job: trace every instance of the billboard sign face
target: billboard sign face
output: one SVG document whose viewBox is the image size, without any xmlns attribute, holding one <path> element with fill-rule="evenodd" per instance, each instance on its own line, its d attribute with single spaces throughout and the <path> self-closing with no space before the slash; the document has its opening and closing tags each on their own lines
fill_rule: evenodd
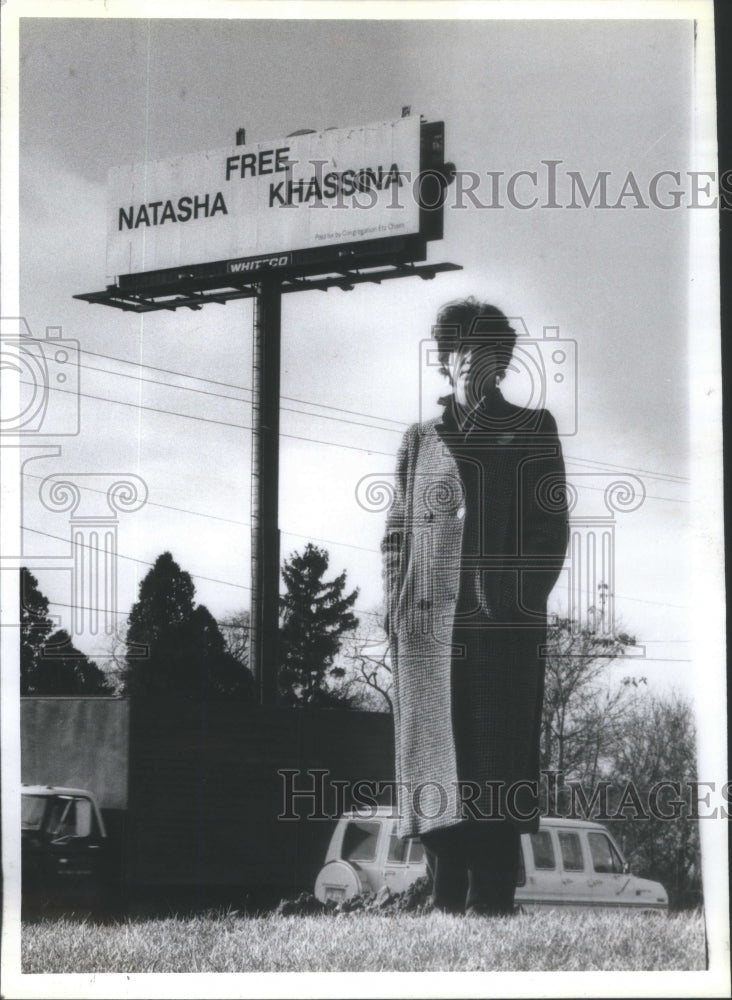
<svg viewBox="0 0 732 1000">
<path fill-rule="evenodd" d="M 245 272 L 266 261 L 270 267 L 284 266 L 292 252 L 419 234 L 420 214 L 413 186 L 420 172 L 420 121 L 418 116 L 356 128 L 335 129 L 292 136 L 282 140 L 197 153 L 174 159 L 116 167 L 110 171 L 108 185 L 107 277 L 111 277 L 225 261 L 237 262 L 235 269 Z"/>
</svg>

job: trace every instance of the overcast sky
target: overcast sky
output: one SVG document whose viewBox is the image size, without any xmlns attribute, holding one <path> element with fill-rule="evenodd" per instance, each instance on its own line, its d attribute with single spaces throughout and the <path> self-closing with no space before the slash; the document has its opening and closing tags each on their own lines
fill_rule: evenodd
<svg viewBox="0 0 732 1000">
<path fill-rule="evenodd" d="M 76 20 L 30 19 L 22 22 L 20 91 L 22 311 L 36 337 L 53 325 L 81 343 L 81 433 L 62 442 L 62 455 L 26 464 L 23 548 L 62 625 L 69 626 L 68 514 L 45 511 L 36 496 L 40 479 L 52 473 L 137 474 L 148 484 L 149 502 L 140 512 L 120 515 L 118 611 L 123 622 L 150 563 L 166 549 L 193 575 L 198 599 L 220 619 L 249 604 L 251 302 L 139 316 L 72 299 L 106 284 L 106 175 L 111 166 L 233 146 L 236 129 L 245 125 L 249 143 L 279 139 L 296 129 L 359 125 L 398 118 L 403 105 L 445 124 L 447 159 L 482 176 L 480 196 L 490 203 L 487 171 L 501 171 L 497 208 L 447 207 L 444 240 L 430 245 L 429 260 L 459 263 L 464 270 L 426 282 L 411 278 L 370 286 L 284 296 L 283 313 L 281 503 L 282 555 L 315 540 L 329 549 L 333 573 L 347 569 L 349 583 L 360 588 L 359 608 L 371 609 L 381 597 L 379 544 L 385 515 L 363 511 L 356 499 L 357 484 L 367 475 L 390 474 L 402 430 L 411 422 L 433 414 L 442 384 L 420 370 L 420 347 L 442 302 L 472 293 L 524 322 L 529 338 L 541 339 L 544 327 L 556 327 L 577 354 L 577 378 L 550 384 L 546 403 L 558 418 L 571 480 L 579 489 L 578 515 L 604 514 L 603 491 L 623 471 L 642 478 L 647 497 L 635 511 L 617 514 L 615 584 L 618 617 L 645 648 L 645 660 L 621 670 L 693 690 L 687 612 L 690 597 L 688 309 L 693 90 L 693 25 L 690 20 L 632 22 Z M 546 160 L 559 160 L 559 202 L 569 203 L 568 171 L 579 172 L 590 189 L 598 171 L 608 171 L 608 201 L 615 204 L 631 172 L 648 207 L 627 196 L 616 209 L 517 208 L 508 203 L 505 180 L 518 171 L 538 171 L 536 192 L 525 177 L 516 187 L 519 198 L 546 200 Z M 662 171 L 680 171 L 683 206 L 665 210 L 651 202 L 648 184 Z M 504 384 L 508 397 L 527 403 L 527 383 L 518 370 Z M 568 607 L 564 577 L 551 600 L 557 611 Z M 96 654 L 105 642 L 86 634 L 77 643 Z M 657 190 L 667 204 L 675 183 L 666 176 Z"/>
</svg>

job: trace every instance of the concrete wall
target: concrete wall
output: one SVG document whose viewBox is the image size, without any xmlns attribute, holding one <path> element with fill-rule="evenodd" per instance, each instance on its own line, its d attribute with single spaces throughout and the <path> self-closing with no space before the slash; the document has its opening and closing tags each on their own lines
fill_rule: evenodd
<svg viewBox="0 0 732 1000">
<path fill-rule="evenodd" d="M 390 781 L 394 775 L 392 716 L 358 712 L 258 707 L 232 703 L 202 705 L 174 700 L 130 702 L 119 698 L 24 698 L 21 707 L 22 780 L 26 783 L 61 784 L 87 788 L 96 794 L 120 849 L 121 874 L 129 886 L 271 886 L 311 888 L 322 861 L 336 819 L 308 819 L 313 810 L 335 817 L 337 804 L 333 782 Z M 313 786 L 306 770 L 325 769 L 324 796 L 296 799 L 297 820 L 281 819 L 285 810 L 283 768 L 300 772 L 294 783 L 299 790 Z"/>
<path fill-rule="evenodd" d="M 56 784 L 88 789 L 94 793 L 102 809 L 123 810 L 128 806 L 129 703 L 122 699 L 94 697 L 42 698 L 21 698 L 21 780 L 27 784 Z"/>
</svg>

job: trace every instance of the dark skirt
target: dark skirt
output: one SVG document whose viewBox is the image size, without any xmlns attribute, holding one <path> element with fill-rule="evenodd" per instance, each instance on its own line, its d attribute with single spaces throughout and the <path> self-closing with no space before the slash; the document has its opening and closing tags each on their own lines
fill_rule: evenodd
<svg viewBox="0 0 732 1000">
<path fill-rule="evenodd" d="M 543 693 L 544 664 L 538 654 L 539 647 L 547 637 L 543 628 L 459 628 L 454 631 L 454 643 L 464 651 L 454 653 L 451 664 L 452 718 L 458 775 L 465 788 L 462 795 L 472 799 L 465 818 L 487 816 L 507 818 L 524 832 L 538 829 L 539 742 Z"/>
</svg>

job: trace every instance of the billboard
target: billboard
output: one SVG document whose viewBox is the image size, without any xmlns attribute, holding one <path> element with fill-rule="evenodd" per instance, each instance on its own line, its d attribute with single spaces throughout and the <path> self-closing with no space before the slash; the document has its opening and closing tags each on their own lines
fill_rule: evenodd
<svg viewBox="0 0 732 1000">
<path fill-rule="evenodd" d="M 341 246 L 420 234 L 419 178 L 421 147 L 420 119 L 416 116 L 365 126 L 293 135 L 285 139 L 195 153 L 173 159 L 117 167 L 110 170 L 108 183 L 107 272 L 108 278 L 225 262 L 227 273 L 245 275 L 260 267 L 286 267 L 298 251 L 324 251 Z"/>
</svg>

